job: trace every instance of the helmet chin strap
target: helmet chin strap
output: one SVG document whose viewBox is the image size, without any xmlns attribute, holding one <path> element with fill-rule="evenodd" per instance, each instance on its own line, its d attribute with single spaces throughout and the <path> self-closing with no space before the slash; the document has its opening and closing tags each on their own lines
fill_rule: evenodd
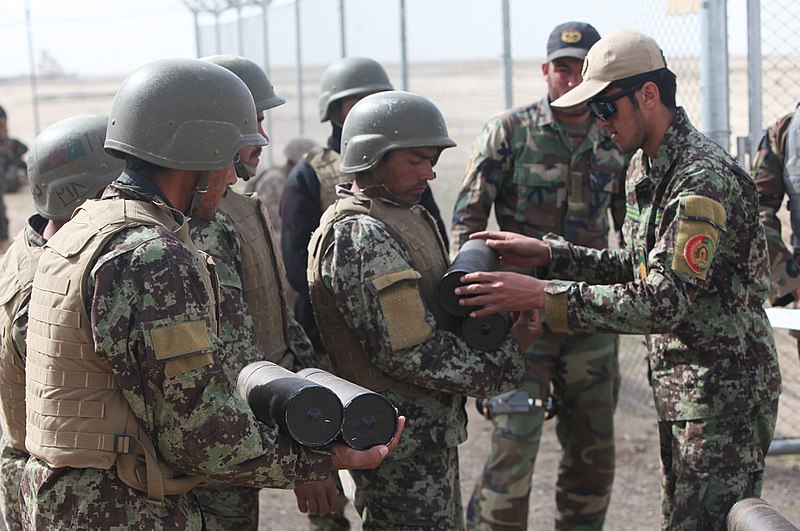
<svg viewBox="0 0 800 531">
<path fill-rule="evenodd" d="M 241 160 L 240 160 L 234 164 L 237 176 L 245 181 L 247 181 L 256 174 L 257 168 L 258 167 L 247 164 Z"/>
<path fill-rule="evenodd" d="M 202 171 L 194 191 L 191 204 L 187 212 L 183 213 L 188 217 L 191 217 L 193 212 L 197 207 L 205 194 L 208 190 L 208 185 L 210 177 L 210 171 Z"/>
</svg>

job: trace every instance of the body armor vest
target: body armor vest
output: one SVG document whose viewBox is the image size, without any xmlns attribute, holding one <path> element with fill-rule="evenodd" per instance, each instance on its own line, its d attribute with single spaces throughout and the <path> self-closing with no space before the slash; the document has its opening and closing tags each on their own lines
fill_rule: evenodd
<svg viewBox="0 0 800 531">
<path fill-rule="evenodd" d="M 791 240 L 795 257 L 800 255 L 800 106 L 798 106 L 789 124 L 784 150 L 785 156 L 783 180 L 789 201 L 788 206 L 792 231 Z"/>
<path fill-rule="evenodd" d="M 336 194 L 335 185 L 352 180 L 352 176 L 340 172 L 339 168 L 340 154 L 330 148 L 321 146 L 314 146 L 304 157 L 306 161 L 316 174 L 319 182 L 320 192 L 320 204 L 321 212 L 325 212 L 329 206 L 333 204 L 338 198 Z"/>
<path fill-rule="evenodd" d="M 72 218 L 69 234 L 60 231 L 48 243 L 39 265 L 41 273 L 34 278 L 29 314 L 26 382 L 27 394 L 27 427 L 26 445 L 30 453 L 53 467 L 93 468 L 108 469 L 116 465 L 119 478 L 129 486 L 147 493 L 150 500 L 160 502 L 167 495 L 184 493 L 200 483 L 204 478 L 177 475 L 163 463 L 159 463 L 153 442 L 130 408 L 108 363 L 96 354 L 89 315 L 86 311 L 84 290 L 89 273 L 106 243 L 117 233 L 127 228 L 142 225 L 165 226 L 193 249 L 186 224 L 179 225 L 167 208 L 151 203 L 120 199 L 87 201 Z M 216 300 L 211 275 L 202 267 L 200 273 L 209 296 L 209 314 L 213 319 Z"/>
<path fill-rule="evenodd" d="M 288 348 L 288 318 L 284 290 L 284 273 L 282 262 L 275 247 L 274 232 L 260 200 L 253 196 L 247 196 L 229 191 L 219 205 L 220 211 L 228 217 L 241 241 L 242 286 L 249 313 L 253 319 L 255 336 L 266 356 L 267 360 L 291 369 L 294 359 Z"/>
<path fill-rule="evenodd" d="M 0 273 L 0 323 L 2 336 L 0 346 L 0 426 L 5 437 L 14 448 L 25 451 L 25 361 L 19 358 L 13 343 L 12 328 L 14 318 L 30 296 L 34 274 L 39 260 L 45 248 L 31 245 L 23 230 L 4 257 L 3 269 Z"/>
<path fill-rule="evenodd" d="M 411 255 L 411 265 L 420 275 L 418 282 L 420 293 L 426 306 L 434 315 L 439 329 L 455 332 L 459 329 L 457 320 L 443 309 L 438 302 L 437 293 L 438 284 L 448 265 L 447 254 L 434 220 L 423 207 L 417 205 L 407 208 L 369 198 L 362 193 L 352 196 L 343 197 L 322 215 L 319 229 L 313 234 L 309 247 L 309 289 L 318 326 L 337 375 L 375 391 L 384 391 L 391 387 L 405 396 L 417 396 L 436 393 L 404 381 L 398 381 L 385 374 L 372 364 L 360 341 L 357 332 L 348 326 L 336 305 L 334 295 L 327 289 L 321 275 L 322 259 L 325 251 L 332 242 L 334 223 L 346 217 L 357 214 L 368 215 L 383 222 L 399 245 Z"/>
</svg>

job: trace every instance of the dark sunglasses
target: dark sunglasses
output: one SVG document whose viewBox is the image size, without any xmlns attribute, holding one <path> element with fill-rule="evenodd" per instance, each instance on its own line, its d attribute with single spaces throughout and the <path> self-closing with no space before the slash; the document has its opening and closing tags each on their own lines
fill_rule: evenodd
<svg viewBox="0 0 800 531">
<path fill-rule="evenodd" d="M 642 85 L 629 87 L 616 93 L 604 98 L 599 98 L 591 100 L 587 103 L 593 115 L 603 121 L 607 121 L 616 113 L 617 109 L 616 105 L 613 102 L 623 97 L 633 93 L 641 89 Z"/>
</svg>

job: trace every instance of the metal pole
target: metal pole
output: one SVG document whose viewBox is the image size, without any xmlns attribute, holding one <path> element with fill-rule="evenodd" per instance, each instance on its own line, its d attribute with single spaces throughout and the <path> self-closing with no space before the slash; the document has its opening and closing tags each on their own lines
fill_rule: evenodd
<svg viewBox="0 0 800 531">
<path fill-rule="evenodd" d="M 748 112 L 749 132 L 749 152 L 752 158 L 762 135 L 763 114 L 762 107 L 762 61 L 761 38 L 760 0 L 747 0 L 748 53 L 748 90 L 749 108 Z"/>
<path fill-rule="evenodd" d="M 302 64 L 301 43 L 300 0 L 295 0 L 295 11 L 296 51 L 296 81 L 297 87 L 296 91 L 298 111 L 298 136 L 304 136 L 303 111 L 303 91 Z"/>
<path fill-rule="evenodd" d="M 510 13 L 509 0 L 502 0 L 503 45 L 503 61 L 504 83 L 504 100 L 505 108 L 509 109 L 513 107 L 513 68 L 511 50 L 511 36 Z"/>
<path fill-rule="evenodd" d="M 244 56 L 244 31 L 242 17 L 242 11 L 241 4 L 237 2 L 236 6 L 237 12 L 237 45 L 238 55 Z"/>
<path fill-rule="evenodd" d="M 401 74 L 402 90 L 408 90 L 408 73 L 407 50 L 406 18 L 405 0 L 400 0 L 400 28 L 401 50 Z"/>
<path fill-rule="evenodd" d="M 701 90 L 703 127 L 707 136 L 727 150 L 729 149 L 730 135 L 729 118 L 727 28 L 726 0 L 708 0 L 701 3 L 700 15 L 702 42 L 700 53 L 701 65 L 701 76 L 700 80 Z"/>
<path fill-rule="evenodd" d="M 214 11 L 215 19 L 215 31 L 216 45 L 216 49 L 215 53 L 218 54 L 222 53 L 221 48 L 221 38 L 220 15 L 220 11 Z"/>
<path fill-rule="evenodd" d="M 339 0 L 340 30 L 340 54 L 342 58 L 346 57 L 346 38 L 345 15 L 345 0 Z"/>
<path fill-rule="evenodd" d="M 262 7 L 263 41 L 263 69 L 269 78 L 269 67 L 270 63 L 269 58 L 268 29 L 268 6 L 271 0 L 262 0 Z M 262 153 L 266 153 L 266 159 L 267 167 L 271 167 L 273 163 L 273 147 L 270 139 L 270 142 L 266 148 L 262 150 Z M 271 139 L 271 124 L 272 120 L 268 117 L 266 117 L 264 130 L 268 137 Z"/>
<path fill-rule="evenodd" d="M 196 57 L 202 57 L 201 50 L 200 28 L 199 26 L 199 15 L 197 10 L 192 9 L 194 25 L 195 37 Z"/>
<path fill-rule="evenodd" d="M 32 103 L 34 118 L 34 132 L 37 137 L 40 131 L 39 107 L 38 102 L 37 77 L 35 67 L 34 49 L 33 45 L 32 26 L 32 22 L 30 10 L 30 1 L 26 0 L 25 7 L 27 34 L 27 39 L 29 64 L 30 78 L 32 97 Z"/>
</svg>

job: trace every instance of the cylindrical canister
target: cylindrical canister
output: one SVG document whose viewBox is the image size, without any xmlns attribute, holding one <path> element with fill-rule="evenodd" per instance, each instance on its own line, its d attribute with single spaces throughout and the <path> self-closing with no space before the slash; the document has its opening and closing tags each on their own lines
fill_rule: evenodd
<svg viewBox="0 0 800 531">
<path fill-rule="evenodd" d="M 325 371 L 321 369 L 310 368 L 298 371 L 298 375 L 331 389 L 338 397 L 344 406 L 344 420 L 342 424 L 341 437 L 346 444 L 357 450 L 365 450 L 375 445 L 390 443 L 396 431 L 398 422 L 398 415 L 396 410 L 389 400 L 382 395 Z"/>
<path fill-rule="evenodd" d="M 490 351 L 498 349 L 509 333 L 509 318 L 507 313 L 500 312 L 483 317 L 476 318 L 467 316 L 462 323 L 462 336 L 467 345 L 473 348 L 484 351 Z"/>
<path fill-rule="evenodd" d="M 459 279 L 466 274 L 481 271 L 492 271 L 496 269 L 498 264 L 498 256 L 496 252 L 487 246 L 484 240 L 477 239 L 466 241 L 461 248 L 451 265 L 442 277 L 438 289 L 438 298 L 441 305 L 447 312 L 453 315 L 465 315 L 476 308 L 469 306 L 460 306 L 459 298 L 453 291 L 463 283 Z"/>
<path fill-rule="evenodd" d="M 331 390 L 324 386 L 302 377 L 276 364 L 264 360 L 247 365 L 239 374 L 237 381 L 237 391 L 245 399 L 257 418 L 268 425 L 277 427 L 299 444 L 310 447 L 317 447 L 330 443 L 341 430 L 343 418 L 343 406 L 337 395 Z"/>
</svg>

